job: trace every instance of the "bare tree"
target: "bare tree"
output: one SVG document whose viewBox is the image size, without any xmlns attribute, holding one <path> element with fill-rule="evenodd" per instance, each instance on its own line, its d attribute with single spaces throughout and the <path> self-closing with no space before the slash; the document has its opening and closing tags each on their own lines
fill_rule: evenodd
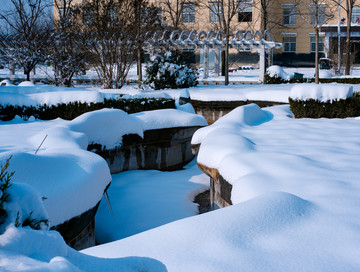
<svg viewBox="0 0 360 272">
<path fill-rule="evenodd" d="M 160 0 L 160 4 L 163 13 L 164 21 L 168 22 L 173 29 L 186 29 L 195 22 L 195 16 L 198 12 L 198 7 L 199 9 L 201 0 Z M 185 19 L 183 15 L 187 15 Z"/>
<path fill-rule="evenodd" d="M 161 20 L 162 20 L 160 13 L 160 8 L 156 7 L 152 4 L 150 5 L 148 0 L 133 0 L 133 7 L 135 23 L 134 24 L 136 28 L 137 46 L 137 52 L 136 56 L 137 62 L 138 84 L 140 87 L 142 80 L 142 65 L 141 61 L 142 57 L 142 47 L 147 36 L 151 35 L 150 33 L 162 28 Z"/>
<path fill-rule="evenodd" d="M 82 71 L 84 71 L 88 60 L 83 45 L 86 41 L 84 39 L 84 33 L 80 32 L 78 26 L 78 22 L 73 20 L 73 15 L 72 10 L 73 4 L 73 0 L 58 0 L 54 2 L 54 11 L 56 14 L 56 19 L 54 25 L 55 29 L 51 36 L 51 45 L 48 58 L 53 64 L 55 67 L 55 81 L 56 85 L 62 85 L 70 87 L 72 78 L 76 74 Z"/>
<path fill-rule="evenodd" d="M 24 72 L 27 76 L 27 80 L 30 80 L 30 72 L 33 70 L 37 63 L 44 59 L 45 52 L 49 44 L 49 37 L 52 26 L 51 17 L 47 16 L 46 11 L 48 6 L 46 2 L 42 0 L 10 0 L 13 9 L 0 13 L 0 18 L 7 24 L 10 34 L 6 39 L 6 43 L 2 42 L 2 51 L 6 53 L 7 57 L 11 59 L 24 69 Z"/>
<path fill-rule="evenodd" d="M 80 31 L 86 35 L 86 39 L 85 46 L 91 61 L 92 65 L 96 70 L 105 88 L 113 88 L 115 83 L 115 88 L 120 88 L 124 85 L 129 70 L 132 65 L 140 55 L 140 51 L 145 34 L 146 29 L 146 25 L 153 21 L 154 18 L 146 16 L 142 13 L 147 6 L 147 1 L 117 0 L 91 0 L 80 4 L 73 12 L 76 21 L 82 22 L 79 26 Z"/>
<path fill-rule="evenodd" d="M 225 70 L 224 74 L 225 78 L 225 85 L 229 85 L 229 73 L 228 69 L 229 65 L 229 42 L 231 34 L 231 26 L 234 19 L 238 14 L 239 10 L 239 6 L 241 3 L 241 1 L 235 0 L 221 0 L 219 1 L 206 3 L 202 4 L 209 9 L 210 15 L 210 22 L 216 27 L 224 33 L 225 37 L 225 53 L 224 62 Z"/>
<path fill-rule="evenodd" d="M 331 19 L 333 18 L 333 11 L 334 7 L 333 5 L 325 4 L 320 0 L 308 0 L 304 1 L 302 0 L 298 0 L 297 4 L 299 8 L 298 12 L 303 21 L 313 26 L 315 34 L 315 83 L 319 85 L 319 34 L 321 26 Z"/>
<path fill-rule="evenodd" d="M 351 27 L 352 11 L 355 5 L 356 1 L 357 0 L 345 0 L 341 1 L 337 0 L 332 0 L 337 6 L 341 6 L 342 9 L 345 10 L 346 14 L 347 29 L 346 32 L 346 38 L 345 53 L 346 51 L 345 58 L 345 75 L 349 75 L 351 66 L 350 60 L 351 52 Z M 342 3 L 346 2 L 345 3 L 345 4 Z"/>
</svg>

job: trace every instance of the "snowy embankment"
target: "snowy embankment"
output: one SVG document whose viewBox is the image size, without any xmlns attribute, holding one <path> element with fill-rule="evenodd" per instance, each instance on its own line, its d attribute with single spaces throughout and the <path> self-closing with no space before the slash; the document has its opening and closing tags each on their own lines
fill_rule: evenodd
<svg viewBox="0 0 360 272">
<path fill-rule="evenodd" d="M 195 217 L 185 219 L 118 241 L 82 251 L 93 256 L 106 257 L 147 256 L 163 262 L 169 271 L 238 271 L 239 267 L 245 271 L 337 271 L 342 270 L 355 271 L 360 269 L 360 261 L 357 257 L 360 251 L 360 220 L 357 215 L 360 207 L 358 178 L 360 174 L 358 165 L 360 122 L 360 118 L 336 119 L 293 119 L 288 106 L 271 107 L 263 110 L 254 105 L 249 105 L 237 109 L 211 126 L 199 130 L 194 137 L 194 144 L 201 142 L 198 162 L 218 169 L 221 175 L 233 185 L 232 196 L 233 206 Z"/>
<path fill-rule="evenodd" d="M 27 106 L 37 106 L 46 104 L 49 105 L 55 105 L 61 103 L 68 103 L 77 101 L 84 103 L 92 103 L 103 102 L 105 98 L 111 98 L 116 96 L 110 94 L 106 94 L 99 91 L 93 91 L 88 89 L 80 88 L 72 88 L 49 86 L 7 86 L 5 87 L 0 87 L 0 105 Z"/>
</svg>

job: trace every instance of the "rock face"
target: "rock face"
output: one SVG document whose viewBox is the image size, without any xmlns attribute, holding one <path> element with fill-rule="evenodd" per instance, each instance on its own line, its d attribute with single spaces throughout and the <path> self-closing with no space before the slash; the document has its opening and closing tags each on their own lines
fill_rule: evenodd
<svg viewBox="0 0 360 272">
<path fill-rule="evenodd" d="M 194 156 L 191 151 L 191 139 L 195 131 L 201 127 L 197 126 L 194 126 L 192 127 L 177 127 L 161 129 L 149 130 L 145 131 L 143 139 L 137 135 L 127 135 L 123 137 L 123 144 L 121 147 L 107 150 L 108 149 L 103 150 L 101 146 L 97 145 L 93 145 L 88 148 L 101 156 L 107 161 L 112 174 L 128 170 L 144 170 L 148 169 L 163 170 L 167 171 L 180 169 L 194 158 Z"/>
<path fill-rule="evenodd" d="M 73 248 L 77 250 L 81 250 L 95 245 L 95 215 L 99 205 L 100 201 L 96 206 L 82 214 L 67 221 L 59 225 L 55 226 L 50 229 L 57 230 L 62 236 L 67 244 Z"/>
<path fill-rule="evenodd" d="M 199 163 L 198 164 L 199 169 L 210 177 L 210 209 L 213 210 L 226 207 L 232 205 L 231 197 L 232 185 L 228 182 L 222 177 L 217 169 L 211 168 L 208 167 Z"/>
</svg>

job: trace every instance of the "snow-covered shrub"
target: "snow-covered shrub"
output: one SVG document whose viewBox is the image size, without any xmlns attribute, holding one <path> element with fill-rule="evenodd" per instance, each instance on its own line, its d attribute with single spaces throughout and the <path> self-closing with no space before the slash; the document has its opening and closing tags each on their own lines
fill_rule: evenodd
<svg viewBox="0 0 360 272">
<path fill-rule="evenodd" d="M 273 65 L 268 68 L 265 75 L 265 83 L 268 84 L 279 84 L 288 82 L 290 80 L 291 76 L 284 71 L 282 67 L 277 65 Z"/>
<path fill-rule="evenodd" d="M 6 227 L 12 224 L 18 227 L 30 227 L 34 229 L 48 229 L 48 221 L 46 212 L 42 202 L 43 201 L 38 192 L 28 185 L 21 183 L 17 183 L 15 184 L 11 182 L 14 172 L 9 172 L 8 169 L 11 156 L 6 162 L 4 166 L 1 166 L 0 179 L 0 235 L 5 231 Z"/>
<path fill-rule="evenodd" d="M 180 58 L 175 56 L 170 52 L 166 52 L 164 56 L 157 55 L 151 60 L 146 69 L 146 79 L 144 83 L 152 88 L 157 90 L 162 89 L 169 88 L 173 89 L 184 88 L 192 87 L 197 85 L 197 77 L 196 73 L 191 68 L 186 65 L 181 63 Z"/>
<path fill-rule="evenodd" d="M 357 93 L 353 93 L 353 89 L 351 86 L 341 85 L 333 85 L 335 84 L 328 85 L 320 84 L 318 85 L 310 84 L 304 85 L 295 85 L 291 90 L 290 96 L 289 98 L 290 108 L 296 118 L 343 118 L 360 116 L 360 97 Z"/>
<path fill-rule="evenodd" d="M 32 116 L 38 119 L 45 120 L 50 120 L 58 118 L 69 120 L 71 120 L 81 115 L 86 112 L 97 110 L 104 108 L 109 108 L 122 109 L 128 113 L 132 113 L 151 110 L 171 108 L 175 108 L 175 103 L 174 99 L 166 98 L 134 98 L 124 99 L 104 99 L 104 102 L 94 103 L 89 103 L 76 101 L 65 104 L 65 103 L 54 105 L 43 105 L 35 107 L 33 106 L 24 106 L 0 105 L 0 120 L 5 121 L 12 120 L 17 115 L 22 117 L 22 119 L 27 120 Z"/>
</svg>

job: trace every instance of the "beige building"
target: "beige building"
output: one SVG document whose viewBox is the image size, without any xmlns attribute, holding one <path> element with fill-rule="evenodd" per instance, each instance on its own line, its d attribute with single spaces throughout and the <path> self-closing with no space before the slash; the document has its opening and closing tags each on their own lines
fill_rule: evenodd
<svg viewBox="0 0 360 272">
<path fill-rule="evenodd" d="M 273 60 L 274 64 L 290 66 L 313 66 L 315 55 L 315 30 L 314 26 L 315 18 L 315 10 L 314 1 L 308 0 L 303 1 L 297 0 L 265 0 L 261 1 L 266 4 L 266 9 L 267 15 L 265 19 L 261 16 L 260 0 L 240 0 L 238 12 L 233 18 L 231 22 L 231 28 L 233 31 L 240 30 L 261 30 L 262 22 L 266 21 L 266 28 L 271 34 L 273 40 L 283 44 L 283 48 L 273 52 Z M 218 17 L 219 9 L 217 3 L 220 1 L 207 1 L 203 0 L 199 1 L 159 0 L 151 1 L 157 6 L 161 8 L 161 13 L 162 19 L 170 25 L 174 25 L 174 10 L 180 10 L 177 15 L 179 18 L 177 27 L 184 28 L 190 30 L 215 30 L 219 28 Z M 341 50 L 344 51 L 343 45 L 344 45 L 346 33 L 346 13 L 344 9 L 340 8 L 340 18 L 339 15 L 339 4 L 331 0 L 323 0 L 318 6 L 318 22 L 321 27 L 319 45 L 320 57 L 326 57 L 331 58 L 337 61 L 337 57 L 338 33 L 340 33 L 341 39 Z M 351 21 L 353 26 L 351 34 L 352 48 L 351 59 L 353 64 L 360 64 L 360 1 L 358 1 L 358 7 L 354 7 Z M 232 61 L 236 61 L 236 54 L 232 56 Z M 249 56 L 248 59 L 250 62 L 255 59 Z M 338 25 L 341 24 L 340 32 L 338 32 Z M 226 5 L 223 12 L 226 17 Z M 181 7 L 181 2 L 184 2 Z"/>
<path fill-rule="evenodd" d="M 315 55 L 315 11 L 314 0 L 240 0 L 236 14 L 231 21 L 231 29 L 234 33 L 238 30 L 260 30 L 266 23 L 266 28 L 270 33 L 273 40 L 283 44 L 283 49 L 274 50 L 272 57 L 273 63 L 286 66 L 313 66 Z M 165 23 L 176 28 L 201 31 L 219 30 L 219 12 L 227 16 L 227 7 L 219 8 L 219 1 L 213 0 L 149 0 L 158 10 L 158 14 Z M 343 52 L 346 33 L 346 12 L 341 7 L 339 16 L 339 4 L 332 0 L 323 0 L 318 6 L 318 20 L 321 27 L 319 47 L 321 57 L 327 57 L 337 61 L 338 33 L 341 37 L 341 48 Z M 353 25 L 351 35 L 352 47 L 351 60 L 353 64 L 360 64 L 360 0 L 357 0 L 359 7 L 354 7 L 351 21 Z M 257 62 L 258 54 L 232 52 L 230 63 L 235 63 L 239 65 L 253 64 Z M 261 15 L 265 13 L 261 9 L 260 2 L 265 3 L 266 16 Z M 73 0 L 73 2 L 78 3 L 84 0 Z M 55 19 L 57 11 L 53 11 Z M 340 32 L 337 30 L 340 23 Z"/>
</svg>

